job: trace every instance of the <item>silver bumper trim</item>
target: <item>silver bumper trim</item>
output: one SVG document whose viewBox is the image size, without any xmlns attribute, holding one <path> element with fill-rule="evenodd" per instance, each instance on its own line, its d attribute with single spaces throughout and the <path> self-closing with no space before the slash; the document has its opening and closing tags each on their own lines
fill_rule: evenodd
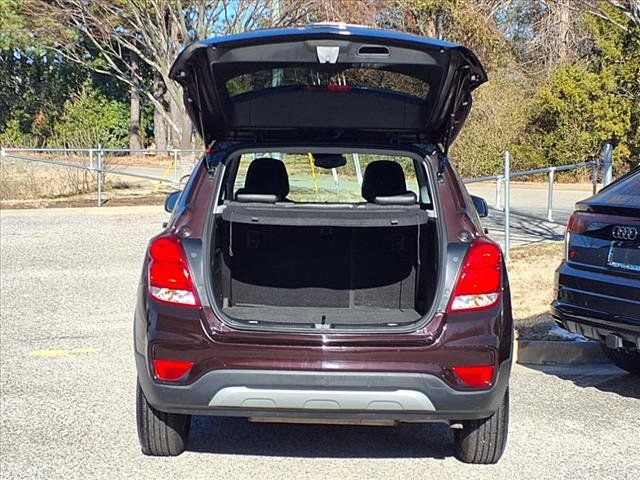
<svg viewBox="0 0 640 480">
<path fill-rule="evenodd" d="M 414 390 L 374 391 L 350 390 L 322 390 L 249 388 L 242 386 L 224 387 L 216 393 L 209 403 L 209 407 L 226 407 L 297 410 L 345 410 L 368 411 L 435 411 L 435 407 L 426 395 Z"/>
</svg>

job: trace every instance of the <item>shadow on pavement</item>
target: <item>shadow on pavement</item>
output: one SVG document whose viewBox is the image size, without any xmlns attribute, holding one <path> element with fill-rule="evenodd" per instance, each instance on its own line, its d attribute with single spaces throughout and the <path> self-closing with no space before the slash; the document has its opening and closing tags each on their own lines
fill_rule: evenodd
<svg viewBox="0 0 640 480">
<path fill-rule="evenodd" d="M 532 243 L 545 240 L 561 240 L 564 238 L 565 224 L 557 222 L 550 222 L 545 219 L 519 211 L 511 209 L 510 222 L 512 243 Z M 504 229 L 504 212 L 490 208 L 490 216 L 483 220 L 483 225 L 489 229 L 489 234 L 495 236 L 503 235 Z"/>
<path fill-rule="evenodd" d="M 282 457 L 347 458 L 428 458 L 444 459 L 454 454 L 452 436 L 449 427 L 443 424 L 401 424 L 395 427 L 349 426 L 276 424 L 251 423 L 247 419 L 203 416 L 193 416 L 188 451 L 240 455 L 252 455 Z"/>
<path fill-rule="evenodd" d="M 573 367 L 569 366 L 557 367 L 526 364 L 526 367 L 566 380 L 570 381 L 579 387 L 586 388 L 594 388 L 603 392 L 614 393 L 626 397 L 636 399 L 640 399 L 640 376 L 634 375 L 617 368 L 611 364 L 586 366 L 577 366 Z"/>
</svg>

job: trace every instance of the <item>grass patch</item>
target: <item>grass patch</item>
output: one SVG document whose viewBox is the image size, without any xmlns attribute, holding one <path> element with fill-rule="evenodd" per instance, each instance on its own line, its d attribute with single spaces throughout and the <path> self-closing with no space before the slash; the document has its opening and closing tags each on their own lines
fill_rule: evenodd
<svg viewBox="0 0 640 480">
<path fill-rule="evenodd" d="M 534 339 L 548 339 L 548 329 L 555 324 L 549 313 L 549 306 L 554 297 L 554 272 L 563 259 L 564 247 L 563 242 L 554 242 L 531 245 L 512 250 L 511 257 L 508 267 L 512 299 L 512 305 L 516 329 L 521 338 Z"/>
</svg>

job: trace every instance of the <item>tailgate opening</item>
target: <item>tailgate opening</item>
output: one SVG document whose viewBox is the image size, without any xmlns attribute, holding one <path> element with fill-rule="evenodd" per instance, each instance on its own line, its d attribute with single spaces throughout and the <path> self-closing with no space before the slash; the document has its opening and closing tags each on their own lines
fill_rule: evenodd
<svg viewBox="0 0 640 480">
<path fill-rule="evenodd" d="M 211 291 L 219 313 L 234 325 L 253 329 L 284 330 L 292 329 L 322 333 L 374 329 L 406 329 L 420 322 L 430 312 L 437 289 L 440 254 L 437 219 L 430 196 L 426 170 L 421 162 L 407 156 L 360 154 L 364 188 L 360 186 L 356 175 L 343 167 L 322 172 L 307 159 L 309 154 L 268 154 L 282 157 L 283 161 L 259 153 L 241 155 L 227 162 L 220 198 L 215 208 L 211 244 Z M 270 183 L 252 181 L 251 164 L 260 165 L 272 161 L 289 171 L 290 190 L 282 196 L 283 185 L 273 178 Z M 406 186 L 390 178 L 388 169 L 406 177 Z M 269 177 L 269 172 L 261 171 L 262 177 Z M 370 173 L 381 166 L 376 176 Z M 382 185 L 375 183 L 386 178 Z"/>
</svg>

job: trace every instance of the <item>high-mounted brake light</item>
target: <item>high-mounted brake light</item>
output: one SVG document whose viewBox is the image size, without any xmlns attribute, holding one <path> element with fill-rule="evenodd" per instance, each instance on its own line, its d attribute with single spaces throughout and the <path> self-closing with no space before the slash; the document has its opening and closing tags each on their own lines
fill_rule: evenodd
<svg viewBox="0 0 640 480">
<path fill-rule="evenodd" d="M 493 381 L 495 367 L 492 365 L 481 365 L 479 366 L 462 366 L 452 367 L 452 370 L 458 379 L 464 384 L 469 387 L 476 388 L 482 388 L 489 387 Z"/>
<path fill-rule="evenodd" d="M 193 366 L 193 362 L 189 361 L 160 359 L 153 359 L 153 368 L 155 376 L 157 379 L 165 381 L 176 381 L 183 377 Z"/>
<path fill-rule="evenodd" d="M 502 269 L 502 255 L 498 246 L 492 242 L 483 238 L 478 238 L 472 244 L 465 258 L 461 273 L 454 290 L 448 312 L 470 311 L 490 308 L 496 305 L 500 298 Z"/>
<path fill-rule="evenodd" d="M 150 294 L 156 299 L 162 302 L 173 304 L 193 306 L 200 306 L 193 284 L 184 252 L 176 236 L 172 234 L 163 234 L 153 239 L 149 247 L 148 285 Z"/>
<path fill-rule="evenodd" d="M 327 91 L 332 92 L 346 92 L 351 91 L 352 87 L 347 85 L 332 84 L 328 84 L 326 88 L 327 88 Z"/>
</svg>

